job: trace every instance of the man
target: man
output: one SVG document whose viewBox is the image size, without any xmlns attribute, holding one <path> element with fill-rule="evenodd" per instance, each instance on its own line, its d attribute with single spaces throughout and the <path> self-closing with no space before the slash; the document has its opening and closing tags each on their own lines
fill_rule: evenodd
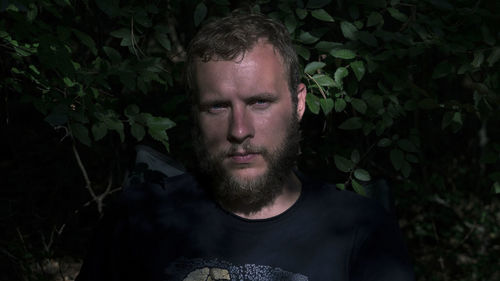
<svg viewBox="0 0 500 281">
<path fill-rule="evenodd" d="M 148 181 L 125 189 L 116 213 L 110 214 L 93 246 L 77 280 L 413 280 L 413 275 L 396 225 L 377 203 L 350 192 L 337 190 L 333 187 L 304 177 L 293 169 L 299 148 L 299 124 L 305 109 L 306 86 L 299 81 L 299 63 L 286 29 L 279 23 L 260 15 L 239 15 L 221 19 L 204 26 L 193 40 L 188 50 L 186 78 L 188 87 L 193 96 L 193 113 L 195 121 L 194 141 L 199 163 L 199 170 L 194 177 L 188 174 Z"/>
</svg>

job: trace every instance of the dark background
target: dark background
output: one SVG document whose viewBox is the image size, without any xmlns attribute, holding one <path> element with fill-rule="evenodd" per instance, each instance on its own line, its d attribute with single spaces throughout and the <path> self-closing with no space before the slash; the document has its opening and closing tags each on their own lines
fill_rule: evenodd
<svg viewBox="0 0 500 281">
<path fill-rule="evenodd" d="M 259 10 L 285 23 L 298 49 L 304 70 L 303 80 L 309 88 L 308 109 L 302 123 L 302 154 L 298 163 L 300 170 L 354 192 L 367 193 L 365 180 L 385 179 L 391 187 L 397 215 L 413 261 L 418 280 L 499 280 L 500 171 L 499 82 L 500 35 L 498 31 L 500 6 L 496 1 L 196 1 L 3 1 L 0 16 L 1 93 L 0 110 L 0 167 L 2 174 L 0 193 L 0 280 L 72 280 L 78 271 L 94 227 L 122 186 L 127 173 L 133 166 L 136 144 L 147 144 L 171 156 L 187 167 L 193 166 L 189 116 L 190 108 L 182 83 L 183 51 L 201 22 L 235 11 Z M 352 66 L 355 61 L 363 62 L 363 75 Z M 344 78 L 338 70 L 344 67 L 350 73 Z M 339 54 L 338 50 L 351 50 L 355 55 Z M 332 82 L 321 82 L 321 75 L 328 76 Z M 325 64 L 311 70 L 313 61 Z M 102 47 L 114 48 L 117 55 Z"/>
</svg>

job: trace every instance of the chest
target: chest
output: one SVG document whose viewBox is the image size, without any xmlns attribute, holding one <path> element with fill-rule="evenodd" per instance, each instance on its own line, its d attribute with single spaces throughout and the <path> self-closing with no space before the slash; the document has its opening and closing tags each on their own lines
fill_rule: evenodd
<svg viewBox="0 0 500 281">
<path fill-rule="evenodd" d="M 326 225 L 324 221 L 307 220 L 298 218 L 261 224 L 233 224 L 224 217 L 212 216 L 194 216 L 189 222 L 178 218 L 174 221 L 185 223 L 181 224 L 165 219 L 150 221 L 151 226 L 148 231 L 137 234 L 135 239 L 139 242 L 134 250 L 137 261 L 151 280 L 311 280 L 347 280 L 348 265 L 353 245 L 353 230 L 344 228 L 336 228 L 334 223 Z"/>
</svg>

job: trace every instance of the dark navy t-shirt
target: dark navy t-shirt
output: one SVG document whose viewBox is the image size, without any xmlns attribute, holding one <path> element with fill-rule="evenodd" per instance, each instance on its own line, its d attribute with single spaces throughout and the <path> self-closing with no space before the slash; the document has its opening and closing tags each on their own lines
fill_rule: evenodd
<svg viewBox="0 0 500 281">
<path fill-rule="evenodd" d="M 280 280 L 414 280 L 413 274 L 399 230 L 394 221 L 378 203 L 348 191 L 341 191 L 332 186 L 301 177 L 303 188 L 298 201 L 284 213 L 268 219 L 250 220 L 236 216 L 220 208 L 190 174 L 186 174 L 170 178 L 164 178 L 155 183 L 150 182 L 125 189 L 114 209 L 102 223 L 77 280 L 81 281 L 92 280 L 265 280 L 273 281 Z"/>
</svg>

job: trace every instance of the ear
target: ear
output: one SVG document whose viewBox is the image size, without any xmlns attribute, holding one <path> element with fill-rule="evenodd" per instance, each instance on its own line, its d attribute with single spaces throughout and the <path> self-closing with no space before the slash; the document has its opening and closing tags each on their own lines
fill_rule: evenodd
<svg viewBox="0 0 500 281">
<path fill-rule="evenodd" d="M 301 83 L 300 83 L 297 88 L 297 94 L 298 98 L 297 107 L 297 116 L 299 121 L 301 120 L 303 115 L 305 111 L 306 101 L 307 90 L 305 84 Z"/>
</svg>

